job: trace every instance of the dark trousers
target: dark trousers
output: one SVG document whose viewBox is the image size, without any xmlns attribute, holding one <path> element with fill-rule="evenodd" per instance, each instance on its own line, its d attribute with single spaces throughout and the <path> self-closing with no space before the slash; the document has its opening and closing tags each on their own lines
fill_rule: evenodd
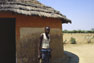
<svg viewBox="0 0 94 63">
<path fill-rule="evenodd" d="M 51 56 L 51 49 L 50 48 L 48 49 L 41 49 L 41 53 L 42 63 L 49 63 L 51 61 L 49 60 Z"/>
</svg>

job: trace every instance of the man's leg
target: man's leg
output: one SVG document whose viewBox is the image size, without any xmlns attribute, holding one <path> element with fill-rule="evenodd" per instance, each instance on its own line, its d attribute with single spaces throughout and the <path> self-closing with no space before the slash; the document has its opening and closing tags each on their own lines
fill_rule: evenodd
<svg viewBox="0 0 94 63">
<path fill-rule="evenodd" d="M 43 51 L 42 54 L 42 63 L 46 63 L 46 55 Z"/>
<path fill-rule="evenodd" d="M 47 51 L 42 51 L 42 63 L 49 63 L 50 61 L 49 62 L 50 56 L 50 51 L 46 50 Z"/>
<path fill-rule="evenodd" d="M 48 52 L 48 56 L 47 54 L 48 58 L 48 63 L 50 63 L 51 55 L 51 49 L 49 47 Z"/>
<path fill-rule="evenodd" d="M 43 60 L 42 63 L 50 63 L 50 57 L 48 52 L 43 55 L 45 57 L 41 60 Z"/>
</svg>

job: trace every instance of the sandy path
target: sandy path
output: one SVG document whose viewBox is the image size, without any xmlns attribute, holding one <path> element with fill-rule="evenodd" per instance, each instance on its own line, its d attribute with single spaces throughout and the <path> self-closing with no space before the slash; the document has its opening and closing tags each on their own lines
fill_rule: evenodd
<svg viewBox="0 0 94 63">
<path fill-rule="evenodd" d="M 66 51 L 67 51 L 71 52 L 75 54 L 79 57 L 79 63 L 94 63 L 94 44 L 90 44 L 78 45 L 66 44 L 68 45 L 64 45 L 65 52 Z"/>
</svg>

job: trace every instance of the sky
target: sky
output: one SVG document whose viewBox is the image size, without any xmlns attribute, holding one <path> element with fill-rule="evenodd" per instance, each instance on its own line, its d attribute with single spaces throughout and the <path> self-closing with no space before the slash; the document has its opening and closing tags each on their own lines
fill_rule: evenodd
<svg viewBox="0 0 94 63">
<path fill-rule="evenodd" d="M 64 15 L 66 15 L 66 17 L 70 19 L 72 22 L 72 24 L 63 24 L 62 26 L 63 30 L 92 30 L 90 29 L 94 28 L 94 0 L 37 0 L 44 4 L 53 8 L 59 11 Z"/>
</svg>

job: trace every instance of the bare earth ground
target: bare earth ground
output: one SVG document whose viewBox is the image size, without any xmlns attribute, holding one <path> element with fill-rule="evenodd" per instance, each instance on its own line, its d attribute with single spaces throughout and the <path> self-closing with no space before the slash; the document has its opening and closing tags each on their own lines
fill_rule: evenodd
<svg viewBox="0 0 94 63">
<path fill-rule="evenodd" d="M 94 63 L 94 44 L 65 44 L 64 46 L 64 50 L 70 52 L 71 52 L 78 56 L 79 58 L 79 63 Z M 74 63 L 73 61 L 72 63 Z"/>
</svg>

